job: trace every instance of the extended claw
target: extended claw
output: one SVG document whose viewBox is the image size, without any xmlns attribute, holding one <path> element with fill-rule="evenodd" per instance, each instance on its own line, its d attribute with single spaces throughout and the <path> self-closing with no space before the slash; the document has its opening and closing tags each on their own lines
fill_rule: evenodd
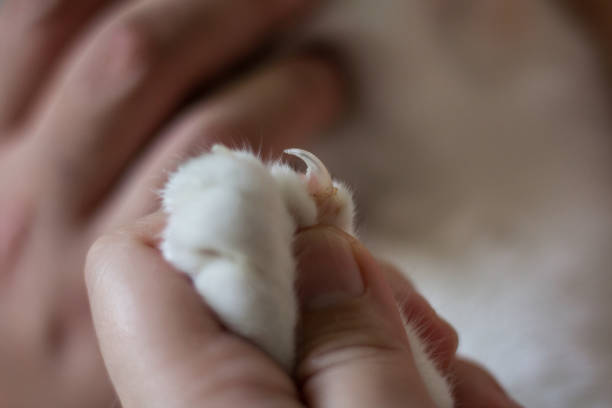
<svg viewBox="0 0 612 408">
<path fill-rule="evenodd" d="M 313 153 L 300 149 L 292 148 L 284 151 L 285 154 L 297 157 L 305 163 L 307 169 L 305 175 L 310 193 L 315 196 L 325 196 L 333 193 L 334 189 L 333 182 L 328 170 L 318 157 L 316 157 Z"/>
<path fill-rule="evenodd" d="M 292 148 L 284 151 L 285 154 L 291 155 L 300 159 L 305 163 L 307 168 L 306 172 L 303 176 L 306 182 L 308 192 L 314 200 L 317 208 L 317 223 L 336 226 L 350 234 L 354 234 L 354 205 L 351 193 L 347 187 L 341 183 L 334 182 L 329 172 L 323 163 L 313 154 L 307 151 L 300 149 Z"/>
</svg>

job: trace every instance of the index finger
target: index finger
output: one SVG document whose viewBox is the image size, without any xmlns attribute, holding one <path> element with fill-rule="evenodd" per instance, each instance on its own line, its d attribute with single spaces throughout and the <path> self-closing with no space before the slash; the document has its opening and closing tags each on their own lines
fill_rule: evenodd
<svg viewBox="0 0 612 408">
<path fill-rule="evenodd" d="M 213 313 L 200 298 L 188 279 L 175 271 L 162 259 L 157 247 L 157 238 L 165 222 L 163 214 L 156 213 L 97 241 L 89 252 L 86 267 L 86 278 L 95 329 L 98 336 L 103 357 L 113 384 L 123 405 L 127 407 L 142 406 L 185 407 L 200 406 L 205 400 L 208 406 L 236 406 L 236 399 L 245 399 L 252 406 L 270 406 L 265 403 L 280 399 L 297 400 L 293 385 L 277 366 L 254 346 L 227 332 L 218 322 Z M 294 406 L 288 403 L 282 406 Z"/>
</svg>

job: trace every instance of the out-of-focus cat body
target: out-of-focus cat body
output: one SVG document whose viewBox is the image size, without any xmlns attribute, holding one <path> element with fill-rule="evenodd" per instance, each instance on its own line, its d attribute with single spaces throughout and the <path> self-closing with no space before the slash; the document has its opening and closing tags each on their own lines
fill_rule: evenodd
<svg viewBox="0 0 612 408">
<path fill-rule="evenodd" d="M 312 149 L 328 164 L 333 173 L 355 187 L 362 225 L 359 230 L 367 242 L 401 266 L 461 333 L 461 351 L 486 363 L 520 401 L 530 406 L 610 406 L 612 395 L 608 382 L 612 375 L 612 323 L 608 315 L 612 307 L 612 210 L 612 127 L 608 118 L 612 107 L 605 97 L 604 80 L 594 53 L 576 27 L 552 3 L 521 0 L 406 1 L 332 0 L 305 24 L 299 38 L 330 43 L 338 49 L 356 85 L 354 109 L 340 126 Z"/>
</svg>

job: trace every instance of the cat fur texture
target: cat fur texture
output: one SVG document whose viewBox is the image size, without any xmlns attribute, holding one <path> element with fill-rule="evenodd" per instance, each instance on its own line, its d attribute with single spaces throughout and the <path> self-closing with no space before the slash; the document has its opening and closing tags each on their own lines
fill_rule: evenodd
<svg viewBox="0 0 612 408">
<path fill-rule="evenodd" d="M 345 185 L 332 179 L 323 164 L 312 154 L 296 148 L 285 152 L 301 159 L 307 164 L 307 174 L 302 174 L 279 162 L 267 164 L 250 152 L 232 150 L 217 144 L 210 152 L 186 162 L 170 177 L 162 193 L 163 207 L 169 217 L 160 248 L 166 260 L 191 278 L 197 291 L 229 329 L 255 343 L 288 371 L 292 369 L 295 356 L 295 330 L 298 314 L 295 290 L 296 264 L 292 248 L 293 236 L 298 229 L 322 223 L 335 226 L 354 235 L 354 206 L 351 193 Z M 420 374 L 434 402 L 441 408 L 453 407 L 450 384 L 439 372 L 433 360 L 427 353 L 427 345 L 419 337 L 417 328 L 406 322 L 406 333 Z"/>
</svg>

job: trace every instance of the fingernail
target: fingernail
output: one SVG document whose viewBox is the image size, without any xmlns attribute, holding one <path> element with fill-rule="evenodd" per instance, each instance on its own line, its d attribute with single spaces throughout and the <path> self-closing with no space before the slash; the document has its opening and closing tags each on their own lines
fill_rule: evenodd
<svg viewBox="0 0 612 408">
<path fill-rule="evenodd" d="M 297 238 L 295 248 L 298 259 L 298 277 L 297 290 L 301 302 L 307 309 L 332 305 L 361 295 L 364 291 L 364 284 L 360 268 L 356 261 L 351 243 L 352 238 L 340 231 L 330 227 L 316 227 L 300 233 Z"/>
</svg>

